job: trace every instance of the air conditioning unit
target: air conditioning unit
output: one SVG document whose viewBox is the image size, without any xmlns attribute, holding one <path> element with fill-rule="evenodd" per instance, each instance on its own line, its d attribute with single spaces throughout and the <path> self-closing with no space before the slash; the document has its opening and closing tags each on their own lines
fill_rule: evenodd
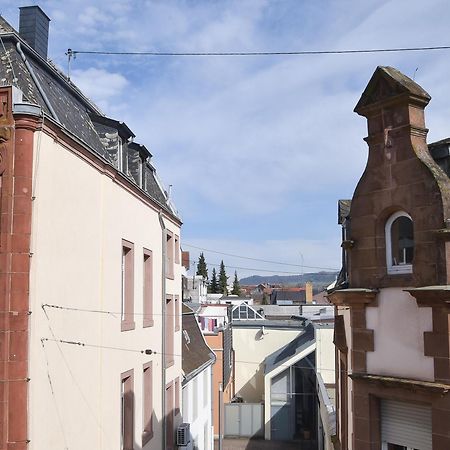
<svg viewBox="0 0 450 450">
<path fill-rule="evenodd" d="M 193 450 L 193 445 L 191 441 L 189 441 L 187 445 L 183 446 L 178 446 L 178 450 Z"/>
<path fill-rule="evenodd" d="M 177 444 L 179 447 L 184 446 L 188 446 L 191 440 L 190 435 L 190 424 L 188 423 L 183 423 L 177 428 L 176 439 Z"/>
</svg>

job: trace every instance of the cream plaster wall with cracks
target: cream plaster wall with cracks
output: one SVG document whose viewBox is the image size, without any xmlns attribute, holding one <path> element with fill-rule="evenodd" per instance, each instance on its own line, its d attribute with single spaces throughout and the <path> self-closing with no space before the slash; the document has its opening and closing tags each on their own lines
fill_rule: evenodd
<svg viewBox="0 0 450 450">
<path fill-rule="evenodd" d="M 152 442 L 158 448 L 162 440 L 161 418 L 161 354 L 143 355 L 139 353 L 61 344 L 50 341 L 44 342 L 45 354 L 49 363 L 48 374 L 40 338 L 55 338 L 136 350 L 152 349 L 161 352 L 162 303 L 161 298 L 162 237 L 157 213 L 112 180 L 44 133 L 36 150 L 39 160 L 34 169 L 36 198 L 33 203 L 31 284 L 30 299 L 34 309 L 31 319 L 30 362 L 30 449 L 35 450 L 58 448 L 78 448 L 120 449 L 120 375 L 130 369 L 134 370 L 135 422 L 134 439 L 139 444 L 143 427 L 142 404 L 142 380 L 143 364 L 153 360 L 154 436 Z M 121 266 L 122 238 L 134 242 L 134 296 L 135 330 L 121 332 L 120 314 L 103 314 L 79 311 L 46 309 L 49 321 L 39 305 L 50 304 L 87 309 L 120 311 L 121 299 Z M 153 251 L 153 297 L 154 327 L 143 328 L 143 247 Z M 176 264 L 174 280 L 167 281 L 167 293 L 181 295 L 180 266 Z M 181 358 L 177 357 L 167 374 L 167 384 L 181 374 Z M 176 332 L 174 353 L 181 355 L 181 334 Z M 165 218 L 166 226 L 179 236 L 179 226 Z M 54 398 L 49 387 L 49 372 L 54 391 Z M 57 407 L 62 420 L 62 426 L 58 426 Z"/>
</svg>

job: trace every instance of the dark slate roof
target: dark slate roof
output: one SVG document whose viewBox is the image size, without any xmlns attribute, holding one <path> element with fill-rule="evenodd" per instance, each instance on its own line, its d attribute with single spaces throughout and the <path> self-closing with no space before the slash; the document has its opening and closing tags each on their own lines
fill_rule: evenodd
<svg viewBox="0 0 450 450">
<path fill-rule="evenodd" d="M 206 343 L 200 329 L 194 314 L 185 312 L 187 307 L 183 304 L 182 325 L 183 332 L 182 343 L 182 368 L 186 381 L 194 377 L 210 364 L 215 363 L 215 355 Z"/>
<path fill-rule="evenodd" d="M 13 33 L 14 31 L 14 30 L 8 22 L 0 15 L 0 33 Z"/>
<path fill-rule="evenodd" d="M 273 290 L 270 299 L 270 303 L 274 304 L 278 301 L 291 301 L 295 303 L 306 303 L 306 294 L 304 290 L 300 291 L 296 291 L 286 290 L 281 289 L 279 290 Z"/>
<path fill-rule="evenodd" d="M 40 106 L 45 114 L 58 123 L 73 136 L 81 141 L 95 154 L 103 160 L 117 168 L 117 159 L 112 155 L 119 135 L 125 140 L 129 137 L 134 137 L 132 131 L 122 122 L 107 118 L 95 104 L 90 100 L 49 60 L 45 60 L 33 50 L 5 20 L 0 15 L 0 34 L 6 50 L 0 53 L 0 84 L 16 86 L 23 94 L 23 101 Z M 178 219 L 177 215 L 158 179 L 154 167 L 147 161 L 145 168 L 145 184 L 142 190 L 164 210 Z M 37 79 L 36 83 L 16 47 L 18 41 Z M 133 144 L 129 147 L 146 156 L 152 156 L 143 145 Z M 49 108 L 39 90 L 38 84 L 51 104 Z M 128 173 L 125 173 L 129 180 L 136 184 L 136 180 Z"/>
<path fill-rule="evenodd" d="M 350 212 L 351 200 L 342 200 L 342 199 L 338 201 L 338 224 L 342 224 L 344 221 L 348 216 Z"/>
<path fill-rule="evenodd" d="M 288 359 L 297 354 L 301 352 L 308 347 L 315 343 L 315 335 L 314 326 L 312 323 L 308 323 L 305 328 L 303 333 L 298 336 L 290 342 L 280 349 L 274 352 L 266 358 L 265 363 L 265 373 L 272 371 L 276 367 L 284 363 Z"/>
</svg>

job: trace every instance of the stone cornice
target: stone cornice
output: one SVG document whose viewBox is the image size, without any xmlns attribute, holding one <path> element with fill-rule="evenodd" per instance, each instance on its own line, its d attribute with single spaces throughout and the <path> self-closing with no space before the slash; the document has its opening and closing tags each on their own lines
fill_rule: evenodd
<svg viewBox="0 0 450 450">
<path fill-rule="evenodd" d="M 450 384 L 439 383 L 427 381 L 423 381 L 410 379 L 385 376 L 360 373 L 349 374 L 349 377 L 353 380 L 360 380 L 383 385 L 385 387 L 398 388 L 402 388 L 414 391 L 420 390 L 434 393 L 442 395 L 447 394 L 450 390 Z"/>
<path fill-rule="evenodd" d="M 416 288 L 412 288 L 404 289 L 404 291 L 408 293 L 415 298 L 419 307 L 444 306 L 450 308 L 450 285 L 439 285 L 435 286 L 428 286 Z"/>
<path fill-rule="evenodd" d="M 378 291 L 377 289 L 357 288 L 351 288 L 345 289 L 337 290 L 327 295 L 327 297 L 331 303 L 337 306 L 347 306 L 368 305 L 375 306 L 374 303 L 375 303 Z"/>
</svg>

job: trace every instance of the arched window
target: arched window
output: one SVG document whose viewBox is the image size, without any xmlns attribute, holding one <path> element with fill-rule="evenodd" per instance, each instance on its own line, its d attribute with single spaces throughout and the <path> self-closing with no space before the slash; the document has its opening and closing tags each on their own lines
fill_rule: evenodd
<svg viewBox="0 0 450 450">
<path fill-rule="evenodd" d="M 414 254 L 414 242 L 413 223 L 411 217 L 403 211 L 395 212 L 387 221 L 385 229 L 386 243 L 386 252 L 387 270 L 389 274 L 404 273 L 412 273 L 412 265 Z"/>
</svg>

